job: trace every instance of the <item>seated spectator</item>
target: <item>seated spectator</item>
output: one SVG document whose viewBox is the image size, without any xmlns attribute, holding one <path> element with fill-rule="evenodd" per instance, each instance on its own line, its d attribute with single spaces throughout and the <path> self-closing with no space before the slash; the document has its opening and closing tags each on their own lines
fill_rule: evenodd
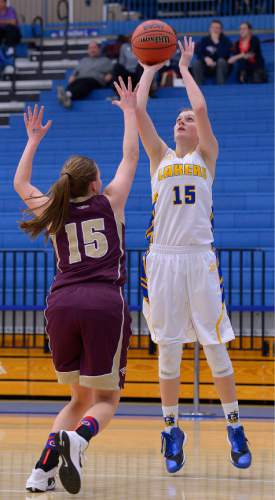
<svg viewBox="0 0 275 500">
<path fill-rule="evenodd" d="M 231 50 L 232 44 L 229 38 L 224 35 L 222 23 L 218 20 L 213 20 L 210 25 L 209 34 L 201 39 L 196 48 L 195 52 L 197 56 L 197 60 L 193 63 L 192 68 L 193 76 L 199 86 L 204 82 L 205 77 L 211 77 L 215 76 L 217 84 L 224 84 L 229 71 L 228 60 L 231 54 Z"/>
<path fill-rule="evenodd" d="M 11 49 L 20 42 L 21 38 L 20 30 L 18 26 L 18 22 L 16 12 L 14 8 L 7 6 L 7 0 L 0 0 L 0 44 L 4 44 L 6 47 L 6 55 L 10 55 L 12 51 Z"/>
<path fill-rule="evenodd" d="M 140 79 L 143 69 L 139 64 L 137 59 L 132 50 L 130 42 L 130 37 L 125 37 L 125 41 L 120 48 L 118 61 L 115 65 L 113 69 L 113 81 L 118 81 L 118 76 L 121 76 L 126 86 L 129 75 L 131 77 L 133 86 L 134 88 Z"/>
<path fill-rule="evenodd" d="M 78 65 L 69 79 L 67 88 L 60 86 L 57 87 L 57 94 L 60 102 L 65 108 L 70 108 L 73 100 L 85 99 L 89 95 L 92 90 L 102 88 L 103 88 L 112 81 L 112 75 L 113 65 L 112 61 L 105 56 L 101 55 L 100 45 L 97 42 L 93 41 L 89 43 L 88 50 L 88 55 L 83 58 Z"/>
<path fill-rule="evenodd" d="M 131 77 L 133 86 L 134 87 L 137 85 L 143 72 L 143 67 L 139 63 L 136 57 L 132 51 L 129 35 L 125 39 L 125 40 L 120 49 L 119 54 L 118 62 L 114 65 L 113 72 L 113 79 L 112 84 L 117 81 L 119 76 L 121 76 L 126 86 L 127 84 L 128 77 Z M 156 79 L 154 79 L 151 86 L 149 94 L 150 97 L 155 97 L 155 92 L 157 89 L 157 84 Z M 116 92 L 111 98 L 109 97 L 106 99 L 111 100 L 117 99 L 118 96 Z"/>
<path fill-rule="evenodd" d="M 8 73 L 11 74 L 12 74 L 14 70 L 13 64 L 14 60 L 13 52 L 9 54 L 11 55 L 7 55 L 7 53 L 10 50 L 6 51 L 4 47 L 2 47 L 4 46 L 0 47 L 0 78 L 3 78 L 4 74 L 5 71 L 10 67 L 12 73 Z"/>
<path fill-rule="evenodd" d="M 262 55 L 259 37 L 252 34 L 252 28 L 251 23 L 245 22 L 240 25 L 240 37 L 234 45 L 232 51 L 235 54 L 229 58 L 228 63 L 231 65 L 236 65 L 237 73 L 237 80 L 241 83 L 263 83 L 267 81 L 267 76 L 264 59 Z"/>
<path fill-rule="evenodd" d="M 167 61 L 165 65 L 159 70 L 158 74 L 158 78 L 160 87 L 168 87 L 173 86 L 175 78 L 181 78 L 181 75 L 179 69 L 179 62 L 181 54 L 180 50 L 181 49 L 177 48 L 176 52 L 170 60 L 171 61 Z"/>
<path fill-rule="evenodd" d="M 126 35 L 118 35 L 115 40 L 110 40 L 106 41 L 102 47 L 102 53 L 106 56 L 111 59 L 118 59 L 121 46 L 129 40 L 129 37 Z"/>
</svg>

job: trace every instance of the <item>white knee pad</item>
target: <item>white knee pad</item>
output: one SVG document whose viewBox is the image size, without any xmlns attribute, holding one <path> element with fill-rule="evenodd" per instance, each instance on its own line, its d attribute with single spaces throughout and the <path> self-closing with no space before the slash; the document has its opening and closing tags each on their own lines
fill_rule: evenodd
<svg viewBox="0 0 275 500">
<path fill-rule="evenodd" d="M 173 343 L 169 344 L 158 344 L 159 356 L 159 377 L 163 379 L 172 379 L 176 378 L 180 376 L 180 369 L 182 354 L 182 343 Z"/>
<path fill-rule="evenodd" d="M 223 377 L 228 376 L 233 374 L 233 369 L 231 361 L 225 344 L 216 344 L 214 345 L 207 345 L 203 346 L 204 351 L 207 361 L 212 373 L 213 377 Z"/>
</svg>

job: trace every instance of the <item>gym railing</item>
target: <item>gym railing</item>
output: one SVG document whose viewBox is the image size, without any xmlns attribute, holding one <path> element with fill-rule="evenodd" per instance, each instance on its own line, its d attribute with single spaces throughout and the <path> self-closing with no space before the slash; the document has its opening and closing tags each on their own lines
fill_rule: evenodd
<svg viewBox="0 0 275 500">
<path fill-rule="evenodd" d="M 3 68 L 3 78 L 5 81 L 9 81 L 11 84 L 9 88 L 9 101 L 12 101 L 16 99 L 16 83 L 17 77 L 16 60 L 17 56 L 16 51 L 16 47 L 14 47 L 13 52 L 11 55 L 5 57 L 5 66 L 7 66 Z"/>
<path fill-rule="evenodd" d="M 0 347 L 38 347 L 41 343 L 41 338 L 44 334 L 44 322 L 43 311 L 45 307 L 46 297 L 55 273 L 55 265 L 53 252 L 49 249 L 33 250 L 6 250 L 0 250 Z M 265 251 L 260 249 L 220 249 L 218 254 L 223 273 L 226 291 L 226 298 L 227 308 L 230 316 L 234 314 L 234 325 L 238 331 L 238 344 L 234 348 L 246 350 L 258 349 L 264 353 L 265 349 L 266 327 L 266 313 L 273 311 L 273 307 L 267 304 L 266 297 L 267 293 L 266 286 L 267 272 Z M 142 292 L 139 278 L 141 274 L 143 250 L 130 248 L 127 252 L 127 282 L 125 288 L 125 294 L 130 309 L 135 317 L 134 325 L 135 343 L 136 348 L 149 348 L 150 352 L 154 354 L 154 344 L 151 344 L 145 333 L 145 324 L 142 318 Z"/>
<path fill-rule="evenodd" d="M 44 21 L 42 17 L 40 16 L 36 16 L 31 23 L 32 35 L 35 39 L 38 39 L 39 59 L 38 62 L 38 75 L 41 75 L 43 71 L 44 53 L 43 49 L 44 41 Z"/>
<path fill-rule="evenodd" d="M 69 4 L 68 0 L 59 0 L 59 1 L 57 5 L 57 16 L 59 20 L 64 22 L 64 38 L 63 51 L 63 55 L 66 55 L 68 48 L 68 39 L 69 19 Z"/>
<path fill-rule="evenodd" d="M 114 15 L 115 5 L 120 6 L 120 9 L 127 15 L 128 19 L 134 18 L 147 19 L 165 18 L 196 17 L 211 16 L 215 17 L 220 16 L 239 16 L 246 15 L 269 14 L 273 14 L 273 0 L 149 0 L 105 0 L 105 4 L 109 13 L 108 19 L 111 20 Z"/>
</svg>

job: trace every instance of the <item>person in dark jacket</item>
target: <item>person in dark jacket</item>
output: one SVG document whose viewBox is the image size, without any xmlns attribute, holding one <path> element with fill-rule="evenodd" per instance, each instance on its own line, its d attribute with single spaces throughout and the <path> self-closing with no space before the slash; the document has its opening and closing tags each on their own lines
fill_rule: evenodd
<svg viewBox="0 0 275 500">
<path fill-rule="evenodd" d="M 137 59 L 134 53 L 133 53 L 130 41 L 130 36 L 124 37 L 124 42 L 121 46 L 119 52 L 118 62 L 114 65 L 113 72 L 113 81 L 117 81 L 118 77 L 121 76 L 126 86 L 129 75 L 131 77 L 134 88 L 140 79 L 143 69 L 139 64 Z"/>
<path fill-rule="evenodd" d="M 228 60 L 231 54 L 232 43 L 229 38 L 224 35 L 222 23 L 218 20 L 213 20 L 210 25 L 209 34 L 201 39 L 196 48 L 197 60 L 193 63 L 192 68 L 193 75 L 196 82 L 199 85 L 204 82 L 205 77 L 211 77 L 215 76 L 217 84 L 224 84 L 229 71 Z"/>
<path fill-rule="evenodd" d="M 252 26 L 248 21 L 240 24 L 240 38 L 235 43 L 232 50 L 234 55 L 229 58 L 228 62 L 231 66 L 236 65 L 237 75 L 237 80 L 241 83 L 263 83 L 267 81 L 267 74 L 265 68 L 265 62 L 261 50 L 260 42 L 259 38 L 252 33 Z"/>
</svg>

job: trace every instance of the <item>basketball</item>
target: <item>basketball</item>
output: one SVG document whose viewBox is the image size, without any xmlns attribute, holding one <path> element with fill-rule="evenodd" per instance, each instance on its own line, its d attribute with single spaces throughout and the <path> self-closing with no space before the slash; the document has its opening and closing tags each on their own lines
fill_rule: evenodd
<svg viewBox="0 0 275 500">
<path fill-rule="evenodd" d="M 132 49 L 137 58 L 144 64 L 151 65 L 157 64 L 170 59 L 176 51 L 177 45 L 177 36 L 175 30 L 166 23 L 158 20 L 150 20 L 144 22 L 138 26 L 133 33 L 131 39 Z"/>
</svg>

